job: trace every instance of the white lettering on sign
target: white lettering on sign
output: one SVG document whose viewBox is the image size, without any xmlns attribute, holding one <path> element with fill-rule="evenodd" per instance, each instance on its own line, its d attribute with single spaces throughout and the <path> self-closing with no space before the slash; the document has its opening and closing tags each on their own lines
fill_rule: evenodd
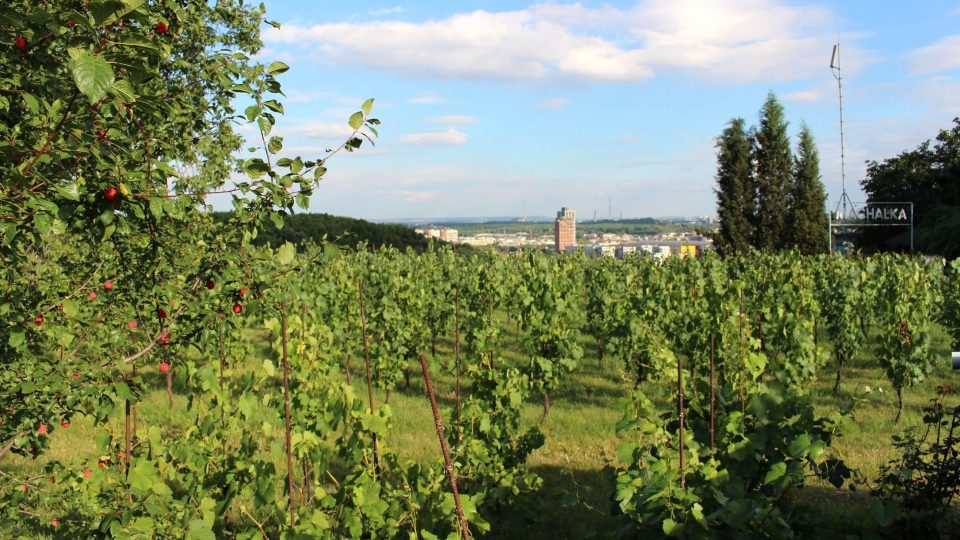
<svg viewBox="0 0 960 540">
<path fill-rule="evenodd" d="M 859 210 L 858 215 L 859 219 L 867 221 L 908 221 L 908 215 L 905 208 L 870 206 Z"/>
</svg>

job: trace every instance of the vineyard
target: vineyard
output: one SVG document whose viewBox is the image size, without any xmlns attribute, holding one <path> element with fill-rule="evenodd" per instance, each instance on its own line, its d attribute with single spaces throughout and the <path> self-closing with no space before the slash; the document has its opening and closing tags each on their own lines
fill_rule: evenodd
<svg viewBox="0 0 960 540">
<path fill-rule="evenodd" d="M 552 416 L 550 396 L 567 393 L 577 370 L 600 368 L 622 397 L 616 420 L 600 428 L 615 445 L 611 530 L 579 533 L 632 535 L 645 530 L 676 536 L 729 536 L 752 531 L 787 537 L 799 523 L 790 520 L 798 495 L 812 476 L 838 488 L 854 484 L 857 472 L 833 446 L 864 397 L 860 388 L 847 388 L 832 410 L 815 406 L 813 387 L 819 377 L 841 392 L 850 362 L 866 348 L 887 377 L 876 383 L 898 397 L 933 371 L 938 322 L 957 325 L 938 309 L 957 286 L 956 268 L 944 278 L 942 265 L 896 256 L 854 259 L 756 255 L 745 259 L 595 259 L 487 254 L 467 259 L 444 249 L 418 255 L 390 250 L 346 252 L 322 245 L 298 254 L 289 244 L 278 249 L 248 248 L 238 265 L 205 266 L 203 275 L 166 278 L 181 299 L 127 305 L 137 278 L 108 257 L 97 263 L 97 274 L 66 285 L 65 300 L 8 335 L 7 343 L 18 359 L 4 371 L 4 449 L 21 457 L 4 457 L 2 508 L 14 534 L 210 537 L 441 537 L 506 533 L 490 525 L 524 518 L 513 506 L 527 504 L 545 482 L 527 463 L 538 450 L 552 445 L 539 427 Z M 66 257 L 40 269 L 66 276 Z M 900 417 L 897 399 L 890 399 L 885 421 Z M 421 380 L 429 373 L 436 382 L 427 397 Z M 435 423 L 430 415 L 429 398 L 441 402 Z M 436 435 L 448 446 L 446 468 Z M 584 348 L 596 352 L 586 367 Z"/>
<path fill-rule="evenodd" d="M 257 63 L 265 12 L 240 2 L 113 0 L 42 2 L 15 1 L 0 17 L 6 52 L 0 56 L 0 391 L 0 538 L 571 538 L 660 536 L 696 538 L 943 534 L 957 521 L 958 421 L 946 352 L 960 340 L 960 263 L 892 255 L 851 259 L 756 253 L 739 258 L 609 260 L 578 257 L 465 255 L 437 247 L 419 255 L 373 245 L 344 250 L 332 244 L 257 246 L 257 235 L 309 204 L 333 159 L 375 142 L 381 125 L 367 99 L 345 121 L 351 135 L 317 158 L 289 156 L 274 128 L 283 117 L 282 62 Z M 212 197 L 227 201 L 233 211 L 214 216 Z"/>
</svg>

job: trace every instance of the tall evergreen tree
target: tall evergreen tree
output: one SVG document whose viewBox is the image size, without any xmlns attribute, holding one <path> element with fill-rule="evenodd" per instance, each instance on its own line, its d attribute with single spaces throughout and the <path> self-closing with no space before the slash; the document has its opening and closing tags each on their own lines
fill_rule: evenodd
<svg viewBox="0 0 960 540">
<path fill-rule="evenodd" d="M 792 245 L 805 254 L 815 254 L 827 252 L 828 225 L 825 207 L 826 201 L 825 189 L 820 179 L 818 153 L 812 134 L 807 125 L 801 127 L 797 149 L 797 156 L 793 172 L 793 191 L 790 201 L 792 206 L 790 214 L 792 219 L 789 230 L 792 236 Z"/>
<path fill-rule="evenodd" d="M 760 112 L 760 124 L 755 137 L 754 158 L 756 165 L 757 202 L 757 219 L 756 246 L 762 250 L 775 250 L 788 247 L 790 238 L 788 223 L 792 182 L 793 160 L 783 108 L 771 91 Z"/>
<path fill-rule="evenodd" d="M 719 228 L 715 243 L 719 252 L 725 256 L 746 252 L 750 249 L 754 235 L 754 220 L 756 209 L 754 194 L 755 190 L 751 157 L 751 140 L 745 128 L 745 121 L 741 118 L 733 118 L 716 143 L 718 153 L 717 188 L 716 192 L 719 221 Z"/>
</svg>

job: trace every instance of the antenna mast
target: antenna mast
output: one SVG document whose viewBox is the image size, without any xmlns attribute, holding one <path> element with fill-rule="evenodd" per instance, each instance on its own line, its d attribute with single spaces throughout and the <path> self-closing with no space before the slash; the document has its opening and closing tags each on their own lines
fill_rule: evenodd
<svg viewBox="0 0 960 540">
<path fill-rule="evenodd" d="M 842 86 L 842 80 L 840 64 L 840 44 L 838 40 L 833 49 L 830 66 L 834 76 L 838 83 L 839 111 L 840 121 L 841 177 L 842 187 L 842 192 L 840 200 L 835 211 L 838 218 L 843 219 L 848 218 L 850 213 L 854 213 L 854 208 L 852 203 L 846 190 L 845 181 L 845 158 L 844 135 L 843 99 Z"/>
</svg>

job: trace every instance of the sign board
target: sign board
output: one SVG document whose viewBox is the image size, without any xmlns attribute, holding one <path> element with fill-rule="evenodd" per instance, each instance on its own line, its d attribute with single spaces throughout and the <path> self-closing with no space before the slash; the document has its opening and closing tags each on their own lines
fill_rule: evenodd
<svg viewBox="0 0 960 540">
<path fill-rule="evenodd" d="M 839 210 L 833 217 L 832 222 L 834 226 L 877 226 L 881 225 L 894 226 L 898 225 L 911 226 L 913 218 L 913 203 L 887 202 L 873 202 L 871 203 L 854 203 L 847 208 L 846 214 Z"/>
<path fill-rule="evenodd" d="M 829 249 L 832 254 L 835 249 L 835 238 L 854 235 L 866 227 L 901 227 L 909 229 L 910 252 L 914 251 L 914 231 L 913 202 L 881 202 L 855 203 L 848 200 L 845 193 L 841 203 L 837 205 L 836 211 L 828 213 L 829 221 Z M 852 246 L 849 242 L 845 243 Z"/>
</svg>

